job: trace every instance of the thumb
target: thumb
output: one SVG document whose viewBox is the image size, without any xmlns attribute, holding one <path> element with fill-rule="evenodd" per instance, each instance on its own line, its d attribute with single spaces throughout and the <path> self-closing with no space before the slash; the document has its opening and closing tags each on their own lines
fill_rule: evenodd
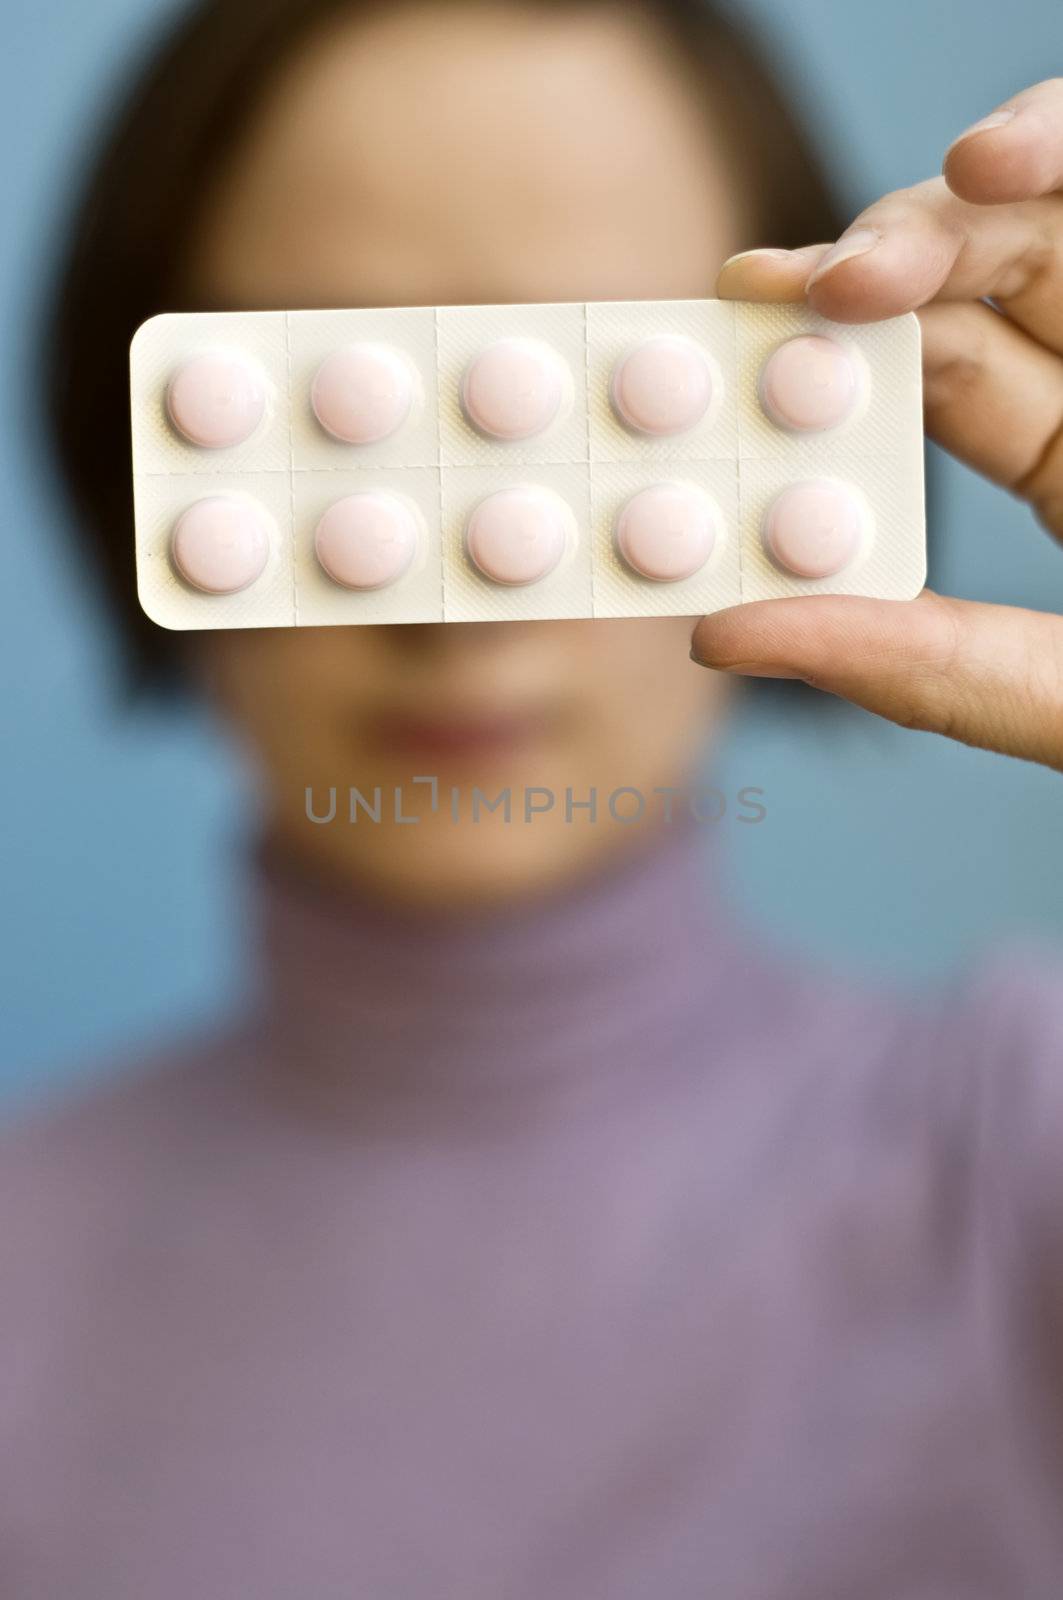
<svg viewBox="0 0 1063 1600">
<path fill-rule="evenodd" d="M 939 732 L 962 742 L 1036 761 L 1063 770 L 1063 619 L 1010 607 L 959 601 L 926 591 L 915 601 L 895 602 L 843 596 L 816 596 L 748 603 L 701 618 L 694 631 L 691 653 L 695 660 L 713 669 L 754 676 L 798 678 L 906 727 Z"/>
</svg>

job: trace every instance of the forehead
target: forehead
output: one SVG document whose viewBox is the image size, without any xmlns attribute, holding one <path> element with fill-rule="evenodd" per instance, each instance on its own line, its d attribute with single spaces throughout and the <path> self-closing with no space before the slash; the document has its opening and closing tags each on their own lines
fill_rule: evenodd
<svg viewBox="0 0 1063 1600">
<path fill-rule="evenodd" d="M 462 4 L 400 8 L 382 18 L 347 20 L 315 35 L 279 76 L 211 198 L 193 254 L 194 288 L 208 300 L 231 305 L 306 306 L 701 295 L 711 293 L 711 276 L 738 236 L 739 220 L 726 166 L 692 83 L 652 24 L 633 14 L 600 7 L 567 11 Z"/>
</svg>

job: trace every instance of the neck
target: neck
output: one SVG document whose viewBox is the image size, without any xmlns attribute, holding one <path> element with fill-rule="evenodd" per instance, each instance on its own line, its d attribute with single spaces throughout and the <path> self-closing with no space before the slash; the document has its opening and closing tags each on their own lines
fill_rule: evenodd
<svg viewBox="0 0 1063 1600">
<path fill-rule="evenodd" d="M 562 891 L 526 903 L 477 912 L 416 912 L 375 905 L 351 888 L 316 885 L 283 858 L 269 857 L 262 870 L 265 1037 L 271 1061 L 305 1085 L 390 1094 L 538 1081 L 655 1060 L 680 1029 L 689 1032 L 692 1010 L 703 1016 L 707 990 L 726 982 L 727 933 L 712 909 L 705 831 L 677 827 L 663 832 L 649 846 Z"/>
</svg>

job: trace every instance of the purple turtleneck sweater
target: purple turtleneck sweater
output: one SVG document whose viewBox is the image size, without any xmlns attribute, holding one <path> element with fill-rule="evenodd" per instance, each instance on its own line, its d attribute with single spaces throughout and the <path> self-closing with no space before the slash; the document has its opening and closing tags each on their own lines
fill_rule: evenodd
<svg viewBox="0 0 1063 1600">
<path fill-rule="evenodd" d="M 1063 1594 L 1063 975 L 999 968 L 935 1007 L 869 996 L 766 955 L 711 896 L 697 839 L 678 836 L 563 899 L 480 919 L 415 924 L 271 870 L 263 888 L 263 1003 L 234 1034 L 7 1134 L 0 1157 L 0 1593 L 4 1600 L 830 1600 L 1058 1600 Z"/>
</svg>

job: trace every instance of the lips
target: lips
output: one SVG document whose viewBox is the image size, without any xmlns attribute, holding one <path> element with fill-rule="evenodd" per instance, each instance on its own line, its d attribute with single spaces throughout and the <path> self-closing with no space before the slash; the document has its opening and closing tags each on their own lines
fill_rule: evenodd
<svg viewBox="0 0 1063 1600">
<path fill-rule="evenodd" d="M 515 711 L 471 712 L 461 710 L 428 713 L 391 710 L 374 713 L 365 719 L 366 742 L 379 754 L 409 757 L 418 756 L 439 761 L 470 759 L 495 759 L 520 753 L 540 744 L 549 732 L 550 720 L 545 714 Z"/>
</svg>

